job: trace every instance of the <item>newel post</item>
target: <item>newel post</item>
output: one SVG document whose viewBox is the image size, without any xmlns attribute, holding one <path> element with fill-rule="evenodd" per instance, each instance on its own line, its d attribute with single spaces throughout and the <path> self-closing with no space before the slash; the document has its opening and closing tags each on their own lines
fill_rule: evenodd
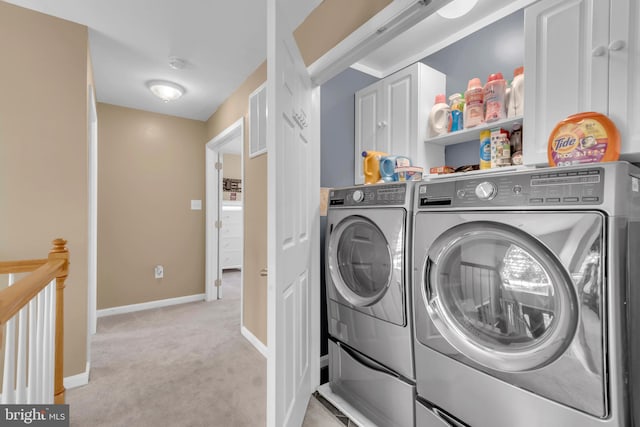
<svg viewBox="0 0 640 427">
<path fill-rule="evenodd" d="M 63 259 L 65 263 L 56 275 L 56 313 L 55 336 L 55 361 L 54 384 L 54 404 L 65 404 L 65 389 L 63 383 L 64 355 L 64 295 L 65 281 L 68 275 L 69 265 L 69 252 L 65 245 L 67 241 L 63 239 L 60 238 L 53 240 L 53 248 L 49 251 L 48 260 L 51 261 Z"/>
</svg>

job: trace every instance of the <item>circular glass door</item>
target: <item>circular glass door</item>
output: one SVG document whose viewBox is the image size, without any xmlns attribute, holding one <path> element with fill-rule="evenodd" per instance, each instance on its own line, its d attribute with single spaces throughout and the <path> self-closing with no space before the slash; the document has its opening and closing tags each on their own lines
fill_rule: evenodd
<svg viewBox="0 0 640 427">
<path fill-rule="evenodd" d="M 423 293 L 429 314 L 441 335 L 462 354 L 485 367 L 506 372 L 519 372 L 539 368 L 553 361 L 565 351 L 575 332 L 578 319 L 577 300 L 571 278 L 555 255 L 538 240 L 516 228 L 503 224 L 485 221 L 477 221 L 459 225 L 450 229 L 439 237 L 430 248 L 425 264 Z"/>
<path fill-rule="evenodd" d="M 387 240 L 381 230 L 372 222 L 365 218 L 357 216 L 353 216 L 345 219 L 338 224 L 331 235 L 328 252 L 330 271 L 333 281 L 338 291 L 350 304 L 363 307 L 369 306 L 377 302 L 383 296 L 389 285 L 392 276 L 393 266 L 391 252 Z"/>
</svg>

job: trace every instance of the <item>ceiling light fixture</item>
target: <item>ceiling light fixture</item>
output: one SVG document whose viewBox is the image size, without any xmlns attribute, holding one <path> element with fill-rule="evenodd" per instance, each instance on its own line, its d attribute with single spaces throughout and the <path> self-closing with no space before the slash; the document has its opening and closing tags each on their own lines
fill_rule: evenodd
<svg viewBox="0 0 640 427">
<path fill-rule="evenodd" d="M 166 103 L 178 99 L 185 93 L 185 89 L 181 86 L 177 84 L 167 81 L 158 80 L 155 80 L 147 82 L 147 86 L 152 93 Z"/>
<path fill-rule="evenodd" d="M 455 0 L 438 10 L 437 13 L 442 17 L 448 19 L 455 19 L 460 17 L 466 14 L 477 4 L 478 0 Z"/>
</svg>

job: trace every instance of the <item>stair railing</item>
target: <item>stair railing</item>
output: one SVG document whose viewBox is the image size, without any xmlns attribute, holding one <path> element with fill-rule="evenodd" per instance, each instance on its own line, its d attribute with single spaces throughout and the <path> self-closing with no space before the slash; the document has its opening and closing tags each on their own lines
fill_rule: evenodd
<svg viewBox="0 0 640 427">
<path fill-rule="evenodd" d="M 69 252 L 64 239 L 55 239 L 47 259 L 42 259 L 0 262 L 0 275 L 9 275 L 8 286 L 0 292 L 0 342 L 4 351 L 2 385 L 0 404 L 61 404 L 65 402 L 65 391 L 63 383 L 64 345 L 64 302 L 63 291 L 69 268 Z M 30 273 L 16 281 L 16 274 Z"/>
</svg>

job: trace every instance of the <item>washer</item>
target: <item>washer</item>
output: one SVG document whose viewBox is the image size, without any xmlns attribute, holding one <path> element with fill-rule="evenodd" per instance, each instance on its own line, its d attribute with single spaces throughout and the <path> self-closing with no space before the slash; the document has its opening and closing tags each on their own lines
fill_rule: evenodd
<svg viewBox="0 0 640 427">
<path fill-rule="evenodd" d="M 330 383 L 332 390 L 350 403 L 372 421 L 381 426 L 414 426 L 415 375 L 413 353 L 413 336 L 411 306 L 410 231 L 413 190 L 413 182 L 398 183 L 331 189 L 327 219 L 326 256 L 327 300 L 329 341 L 329 360 Z"/>
<path fill-rule="evenodd" d="M 416 188 L 414 228 L 414 296 L 418 426 L 465 425 L 476 427 L 577 427 L 638 425 L 639 315 L 638 278 L 640 274 L 640 169 L 623 162 L 473 175 L 468 177 L 435 179 Z"/>
</svg>

